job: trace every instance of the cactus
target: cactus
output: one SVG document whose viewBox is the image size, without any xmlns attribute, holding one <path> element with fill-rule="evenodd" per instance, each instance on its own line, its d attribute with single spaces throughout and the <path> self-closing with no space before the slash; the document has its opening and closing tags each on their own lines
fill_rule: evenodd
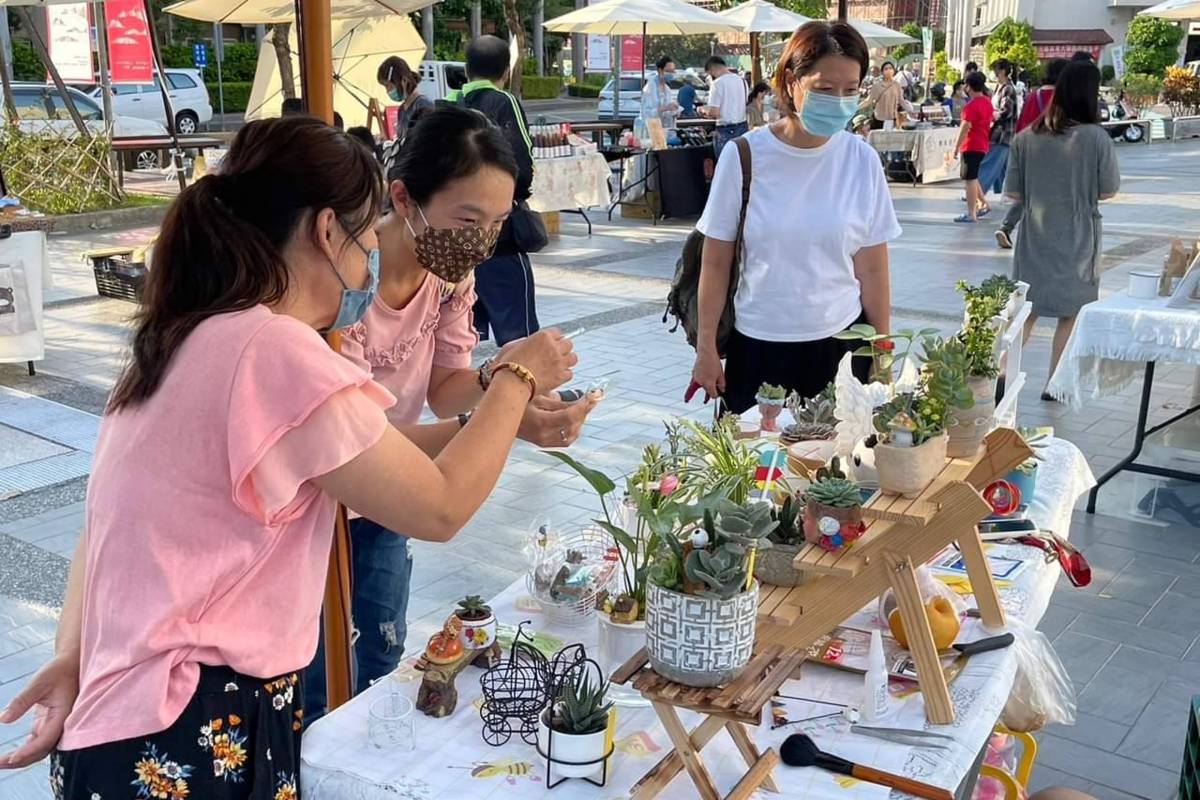
<svg viewBox="0 0 1200 800">
<path fill-rule="evenodd" d="M 800 507 L 793 495 L 788 495 L 780 507 L 772 510 L 772 517 L 777 521 L 778 526 L 769 536 L 770 541 L 778 544 L 787 545 L 803 544 L 804 538 L 803 532 L 799 524 L 799 515 Z"/>
<path fill-rule="evenodd" d="M 563 685 L 552 714 L 551 724 L 555 731 L 575 735 L 591 734 L 604 730 L 608 723 L 609 712 L 613 704 L 605 701 L 607 681 L 593 682 L 587 670 L 581 669 L 572 673 Z"/>
<path fill-rule="evenodd" d="M 751 503 L 740 506 L 724 500 L 718 505 L 716 514 L 706 508 L 702 525 L 708 539 L 706 547 L 690 550 L 683 564 L 684 572 L 689 582 L 706 587 L 696 593 L 700 596 L 722 599 L 731 599 L 745 590 L 748 571 L 748 556 L 751 549 L 768 549 L 772 542 L 767 538 L 780 524 L 773 516 L 773 507 L 768 503 Z"/>
<path fill-rule="evenodd" d="M 458 602 L 458 608 L 455 612 L 456 615 L 465 620 L 474 620 L 485 619 L 492 614 L 491 608 L 485 604 L 481 597 L 477 595 L 471 595 Z"/>
</svg>

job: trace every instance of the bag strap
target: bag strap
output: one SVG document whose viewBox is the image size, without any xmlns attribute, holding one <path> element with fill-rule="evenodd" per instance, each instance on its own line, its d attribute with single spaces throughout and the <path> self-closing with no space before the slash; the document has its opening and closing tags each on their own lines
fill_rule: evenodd
<svg viewBox="0 0 1200 800">
<path fill-rule="evenodd" d="M 737 231 L 735 242 L 735 256 L 738 260 L 739 272 L 744 248 L 744 229 L 750 195 L 750 190 L 752 178 L 752 161 L 750 145 L 743 135 L 732 140 L 738 150 L 742 176 L 742 182 L 741 201 Z"/>
</svg>

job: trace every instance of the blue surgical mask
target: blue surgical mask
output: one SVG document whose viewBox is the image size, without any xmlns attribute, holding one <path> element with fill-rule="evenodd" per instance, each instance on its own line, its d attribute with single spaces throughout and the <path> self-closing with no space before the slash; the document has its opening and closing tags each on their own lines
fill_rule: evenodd
<svg viewBox="0 0 1200 800">
<path fill-rule="evenodd" d="M 403 102 L 406 96 L 395 87 L 388 87 L 387 92 L 389 98 L 396 102 Z"/>
<path fill-rule="evenodd" d="M 810 91 L 805 94 L 802 106 L 798 115 L 801 123 L 808 132 L 816 136 L 830 137 L 844 130 L 856 112 L 860 101 L 857 96 L 839 97 Z"/>
<path fill-rule="evenodd" d="M 676 72 L 672 71 L 664 72 L 663 76 L 665 81 L 673 81 L 676 77 Z"/>
<path fill-rule="evenodd" d="M 349 327 L 361 320 L 373 302 L 378 288 L 380 267 L 380 254 L 378 248 L 366 249 L 352 236 L 355 242 L 368 257 L 368 278 L 366 286 L 361 289 L 350 289 L 342 278 L 336 266 L 330 261 L 331 267 L 343 287 L 341 294 L 340 306 L 336 318 L 328 330 L 337 330 Z"/>
</svg>

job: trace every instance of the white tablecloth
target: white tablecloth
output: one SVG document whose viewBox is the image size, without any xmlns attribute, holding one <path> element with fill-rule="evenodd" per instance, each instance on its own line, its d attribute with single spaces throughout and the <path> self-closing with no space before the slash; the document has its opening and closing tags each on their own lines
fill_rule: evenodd
<svg viewBox="0 0 1200 800">
<path fill-rule="evenodd" d="M 550 793 L 545 788 L 545 766 L 534 749 L 516 737 L 503 747 L 490 747 L 481 738 L 482 725 L 475 703 L 480 697 L 478 669 L 468 668 L 458 680 L 459 708 L 449 718 L 416 717 L 417 752 L 389 752 L 371 748 L 366 739 L 368 708 L 373 700 L 394 689 L 415 698 L 418 682 L 386 679 L 313 725 L 304 737 L 302 775 L 304 795 L 311 800 L 437 800 L 552 797 L 582 800 L 607 800 L 622 797 L 671 747 L 651 709 L 619 709 L 615 751 L 605 789 L 571 779 Z M 778 746 L 789 734 L 802 730 L 813 736 L 824 749 L 857 761 L 915 777 L 954 790 L 967 775 L 1006 702 L 1017 669 L 1011 649 L 974 656 L 950 687 L 957 720 L 950 726 L 926 726 L 920 693 L 898 700 L 886 726 L 937 730 L 955 737 L 951 749 L 945 751 L 911 747 L 851 734 L 838 717 L 771 730 L 768 723 L 752 730 L 760 746 Z M 1036 501 L 1030 514 L 1037 523 L 1066 536 L 1074 501 L 1095 482 L 1084 458 L 1074 444 L 1051 439 L 1045 448 Z M 995 545 L 997 553 L 1030 560 L 1029 566 L 1000 594 L 1008 614 L 1033 626 L 1044 614 L 1060 571 L 1057 564 L 1047 565 L 1040 551 L 1023 546 Z M 816 770 L 779 766 L 774 774 L 784 793 L 758 796 L 831 800 L 885 800 L 889 790 Z M 800 680 L 787 681 L 780 694 L 857 704 L 863 678 L 818 665 L 805 665 Z M 526 609 L 524 581 L 517 581 L 491 603 L 502 624 L 531 619 L 538 630 L 595 648 L 597 623 L 573 631 L 542 623 L 539 614 Z M 727 792 L 746 769 L 728 736 L 721 732 L 702 752 L 719 788 Z M 682 773 L 661 796 L 675 800 L 695 797 L 695 788 Z M 989 635 L 978 620 L 965 622 L 959 641 L 971 641 Z M 848 621 L 859 628 L 873 625 L 874 603 Z M 805 716 L 828 712 L 830 707 L 810 705 Z M 691 727 L 699 720 L 685 711 L 684 722 Z"/>
<path fill-rule="evenodd" d="M 913 130 L 872 131 L 869 136 L 870 143 L 878 152 L 907 152 L 912 154 L 915 169 L 924 184 L 960 178 L 960 159 L 953 154 L 960 129 L 953 127 L 945 127 Z"/>
<path fill-rule="evenodd" d="M 6 326 L 0 325 L 0 363 L 34 361 L 43 359 L 45 354 L 45 338 L 43 318 L 43 292 L 51 283 L 51 274 L 46 244 L 46 234 L 42 231 L 30 231 L 11 234 L 10 238 L 0 241 L 0 289 L 10 289 L 8 274 L 20 271 L 17 292 L 25 295 L 24 302 L 28 303 L 27 311 L 32 312 L 33 330 L 24 330 L 25 324 L 16 329 L 25 331 L 15 335 L 5 335 Z"/>
<path fill-rule="evenodd" d="M 1184 308 L 1167 308 L 1168 298 L 1137 299 L 1118 292 L 1082 307 L 1060 363 L 1049 383 L 1048 390 L 1053 396 L 1078 408 L 1086 395 L 1097 397 L 1118 392 L 1141 374 L 1146 361 L 1200 365 L 1200 305 Z"/>
<path fill-rule="evenodd" d="M 611 201 L 608 181 L 611 173 L 608 163 L 598 152 L 578 156 L 535 160 L 534 176 L 529 204 L 532 210 L 542 212 L 583 209 L 599 206 L 608 206 Z"/>
</svg>

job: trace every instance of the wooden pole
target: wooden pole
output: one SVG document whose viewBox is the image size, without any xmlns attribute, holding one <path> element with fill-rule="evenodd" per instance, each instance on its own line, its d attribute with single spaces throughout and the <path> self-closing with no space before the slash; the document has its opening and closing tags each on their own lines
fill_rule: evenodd
<svg viewBox="0 0 1200 800">
<path fill-rule="evenodd" d="M 111 134 L 113 123 L 111 78 L 107 40 L 107 25 L 105 7 L 103 1 L 92 6 L 97 38 L 97 55 L 99 78 L 102 95 L 102 108 L 105 120 L 105 130 Z"/>
<path fill-rule="evenodd" d="M 838 20 L 844 22 L 848 19 L 848 0 L 838 0 Z"/>
<path fill-rule="evenodd" d="M 333 76 L 330 0 L 296 0 L 298 11 L 298 38 L 300 49 L 302 96 L 307 112 L 331 125 L 334 120 L 332 74 Z"/>
<path fill-rule="evenodd" d="M 182 159 L 182 151 L 175 122 L 175 117 L 170 102 L 165 71 L 151 1 L 144 0 L 144 7 L 152 49 L 153 66 L 157 74 L 157 81 L 160 91 L 160 98 L 163 104 L 167 130 L 172 142 L 172 164 L 181 191 L 186 189 L 186 178 L 184 174 Z"/>
<path fill-rule="evenodd" d="M 750 35 L 750 48 L 752 63 L 752 86 L 757 85 L 762 79 L 760 43 L 760 34 L 753 31 Z"/>
<path fill-rule="evenodd" d="M 15 10 L 29 32 L 32 45 L 45 66 L 50 77 L 63 101 L 66 108 L 80 135 L 86 138 L 90 138 L 91 134 L 82 119 L 75 104 L 49 54 L 48 50 L 40 32 L 35 26 L 32 16 L 26 6 L 17 6 Z"/>
</svg>

